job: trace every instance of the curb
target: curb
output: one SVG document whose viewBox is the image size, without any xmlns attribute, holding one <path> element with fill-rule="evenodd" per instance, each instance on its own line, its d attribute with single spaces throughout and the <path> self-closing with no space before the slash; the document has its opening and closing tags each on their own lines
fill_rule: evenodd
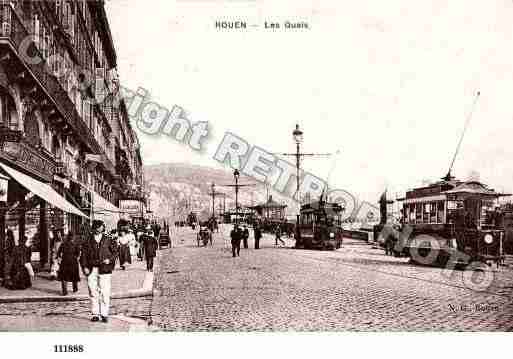
<svg viewBox="0 0 513 359">
<path fill-rule="evenodd" d="M 0 297 L 0 304 L 11 303 L 22 303 L 45 302 L 66 302 L 87 301 L 90 299 L 88 295 L 72 295 L 68 296 L 28 296 L 24 297 L 16 296 L 8 296 Z M 141 297 L 152 296 L 153 294 L 153 290 L 139 289 L 128 291 L 127 292 L 115 293 L 111 295 L 111 299 L 125 299 Z"/>
<path fill-rule="evenodd" d="M 0 297 L 0 304 L 13 303 L 23 303 L 46 302 L 52 303 L 59 302 L 69 302 L 86 301 L 90 299 L 89 295 L 75 295 L 63 296 L 53 295 L 51 296 L 6 296 Z M 156 260 L 154 272 L 147 272 L 143 284 L 142 288 L 130 290 L 125 292 L 120 292 L 111 294 L 111 299 L 126 299 L 144 297 L 153 296 L 153 283 L 155 270 L 158 269 L 159 260 Z M 161 256 L 157 256 L 158 259 Z"/>
</svg>

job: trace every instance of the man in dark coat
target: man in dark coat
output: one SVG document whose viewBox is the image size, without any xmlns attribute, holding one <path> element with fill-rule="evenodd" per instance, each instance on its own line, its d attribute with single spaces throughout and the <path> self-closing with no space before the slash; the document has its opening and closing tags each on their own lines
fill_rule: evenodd
<svg viewBox="0 0 513 359">
<path fill-rule="evenodd" d="M 232 251 L 233 257 L 240 256 L 240 248 L 241 236 L 241 232 L 238 226 L 236 224 L 230 234 L 231 239 Z"/>
<path fill-rule="evenodd" d="M 262 234 L 261 229 L 258 223 L 256 223 L 254 229 L 255 248 L 255 249 L 259 249 L 259 245 Z"/>
<path fill-rule="evenodd" d="M 78 291 L 78 283 L 80 280 L 78 259 L 80 255 L 80 247 L 73 242 L 71 234 L 68 234 L 60 246 L 57 252 L 57 258 L 60 263 L 58 274 L 58 280 L 61 281 L 62 295 L 65 296 L 68 294 L 67 287 L 67 283 L 71 281 L 74 294 Z"/>
<path fill-rule="evenodd" d="M 110 307 L 111 283 L 111 278 L 117 256 L 117 252 L 118 248 L 117 243 L 108 236 L 104 234 L 105 226 L 102 221 L 94 220 L 92 226 L 92 232 L 83 243 L 82 248 L 82 252 L 80 261 L 84 274 L 87 278 L 91 302 L 92 317 L 91 321 L 96 322 L 101 319 L 104 323 L 108 322 L 109 311 Z"/>
<path fill-rule="evenodd" d="M 158 242 L 154 235 L 152 230 L 148 229 L 145 234 L 141 235 L 144 248 L 145 255 L 147 264 L 147 269 L 150 273 L 153 271 L 154 261 L 158 247 Z"/>
<path fill-rule="evenodd" d="M 242 232 L 243 245 L 245 249 L 248 249 L 248 247 L 249 231 L 246 225 L 244 225 L 244 228 Z"/>
</svg>

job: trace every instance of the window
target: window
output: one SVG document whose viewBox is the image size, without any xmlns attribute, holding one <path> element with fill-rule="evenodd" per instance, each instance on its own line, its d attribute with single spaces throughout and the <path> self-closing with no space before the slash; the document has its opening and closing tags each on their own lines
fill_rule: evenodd
<svg viewBox="0 0 513 359">
<path fill-rule="evenodd" d="M 7 93 L 1 92 L 0 93 L 0 121 L 3 127 L 4 126 L 10 128 L 11 126 L 11 108 L 12 110 L 10 97 Z"/>
<path fill-rule="evenodd" d="M 61 147 L 60 142 L 55 134 L 52 138 L 52 142 L 51 151 L 57 161 L 61 160 Z"/>
<path fill-rule="evenodd" d="M 441 201 L 437 202 L 437 223 L 445 223 L 444 212 L 445 214 L 445 203 L 444 201 Z"/>
<path fill-rule="evenodd" d="M 463 201 L 448 201 L 447 204 L 447 222 L 450 223 L 456 223 L 457 217 L 461 214 L 464 207 L 464 205 Z"/>
<path fill-rule="evenodd" d="M 22 11 L 24 18 L 24 20 L 28 20 L 30 21 L 32 13 L 32 1 L 28 0 L 26 0 L 22 2 Z"/>
<path fill-rule="evenodd" d="M 417 224 L 418 224 L 422 223 L 422 219 L 423 207 L 421 203 L 417 203 L 415 206 L 415 219 Z"/>
<path fill-rule="evenodd" d="M 437 223 L 437 202 L 431 202 L 430 205 L 430 217 L 429 222 L 432 223 Z"/>
<path fill-rule="evenodd" d="M 409 209 L 409 216 L 410 214 L 409 221 L 410 223 L 415 224 L 416 220 L 415 209 L 415 204 L 410 204 L 408 205 Z"/>
<path fill-rule="evenodd" d="M 430 203 L 425 203 L 421 206 L 423 206 L 423 223 L 429 223 L 430 217 L 430 212 L 431 206 L 430 208 Z"/>
<path fill-rule="evenodd" d="M 41 142 L 41 138 L 39 128 L 39 124 L 33 111 L 32 113 L 27 114 L 26 118 L 24 122 L 24 131 L 26 138 L 27 142 L 33 146 L 39 146 Z"/>
</svg>

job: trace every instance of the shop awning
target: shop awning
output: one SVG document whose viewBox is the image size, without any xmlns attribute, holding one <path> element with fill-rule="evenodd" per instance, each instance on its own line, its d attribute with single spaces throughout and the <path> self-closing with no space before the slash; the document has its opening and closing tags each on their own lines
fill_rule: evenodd
<svg viewBox="0 0 513 359">
<path fill-rule="evenodd" d="M 120 218 L 121 210 L 103 197 L 98 194 L 99 193 L 94 192 L 93 197 L 94 219 L 102 220 L 105 223 L 107 230 L 115 229 Z"/>
<path fill-rule="evenodd" d="M 68 213 L 74 214 L 82 217 L 89 218 L 84 213 L 70 203 L 57 192 L 49 185 L 34 179 L 0 162 L 0 167 L 11 177 L 18 182 L 28 190 L 50 204 Z"/>
</svg>

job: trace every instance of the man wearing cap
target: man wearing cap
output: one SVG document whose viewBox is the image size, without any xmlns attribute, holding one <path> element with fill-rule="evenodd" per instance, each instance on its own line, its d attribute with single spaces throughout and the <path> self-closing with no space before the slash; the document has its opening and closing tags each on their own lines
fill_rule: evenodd
<svg viewBox="0 0 513 359">
<path fill-rule="evenodd" d="M 144 246 L 144 250 L 147 264 L 147 271 L 153 272 L 154 260 L 158 248 L 158 244 L 157 240 L 154 235 L 153 230 L 149 227 L 148 227 L 145 234 L 142 235 L 142 242 Z"/>
<path fill-rule="evenodd" d="M 108 236 L 104 235 L 105 227 L 103 221 L 95 220 L 92 225 L 92 233 L 84 242 L 82 248 L 82 252 L 80 261 L 84 274 L 87 278 L 88 285 L 91 302 L 92 317 L 91 321 L 96 322 L 101 319 L 103 323 L 108 323 L 111 291 L 111 277 L 117 255 L 117 243 Z"/>
</svg>

